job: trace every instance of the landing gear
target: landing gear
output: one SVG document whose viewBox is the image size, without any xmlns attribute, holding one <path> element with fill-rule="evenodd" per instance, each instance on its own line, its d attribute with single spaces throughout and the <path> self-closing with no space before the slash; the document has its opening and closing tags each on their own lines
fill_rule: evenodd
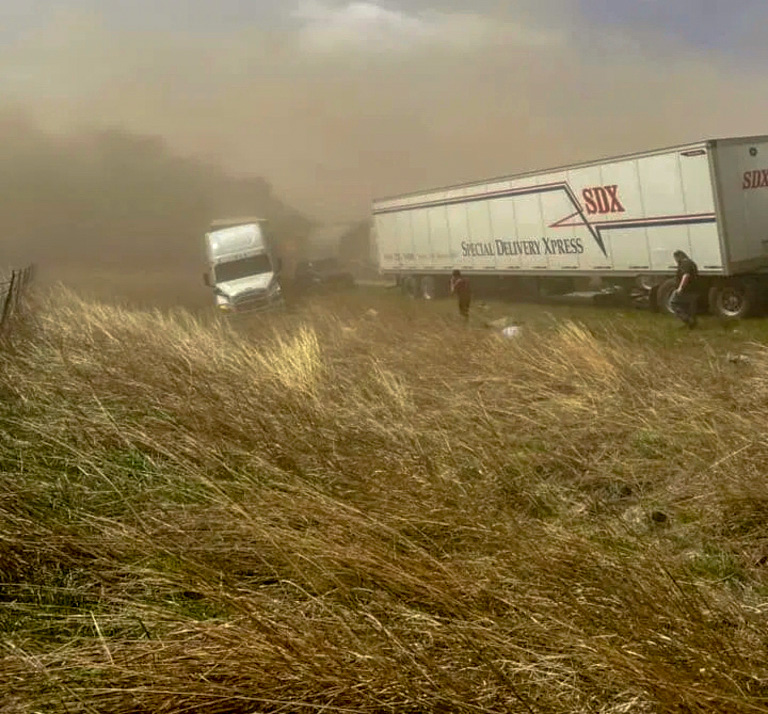
<svg viewBox="0 0 768 714">
<path fill-rule="evenodd" d="M 420 295 L 423 300 L 433 300 L 438 297 L 438 289 L 436 281 L 433 276 L 423 276 L 420 281 Z"/>
</svg>

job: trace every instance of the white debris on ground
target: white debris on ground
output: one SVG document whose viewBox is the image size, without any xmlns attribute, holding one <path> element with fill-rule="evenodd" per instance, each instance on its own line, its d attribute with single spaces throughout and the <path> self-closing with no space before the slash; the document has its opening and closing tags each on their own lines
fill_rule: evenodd
<svg viewBox="0 0 768 714">
<path fill-rule="evenodd" d="M 510 339 L 520 336 L 521 327 L 516 325 L 513 325 L 506 327 L 502 330 L 502 334 L 505 338 Z"/>
<path fill-rule="evenodd" d="M 486 323 L 486 327 L 490 328 L 499 332 L 501 336 L 507 339 L 512 339 L 520 336 L 522 328 L 516 321 L 509 317 L 503 317 Z"/>
</svg>

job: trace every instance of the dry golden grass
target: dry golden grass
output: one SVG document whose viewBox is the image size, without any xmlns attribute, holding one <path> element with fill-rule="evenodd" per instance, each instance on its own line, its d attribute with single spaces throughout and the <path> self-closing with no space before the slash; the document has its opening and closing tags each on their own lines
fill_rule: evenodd
<svg viewBox="0 0 768 714">
<path fill-rule="evenodd" d="M 294 311 L 229 324 L 184 313 L 149 313 L 85 301 L 63 290 L 50 295 L 0 357 L 0 693 L 0 712 L 602 712 L 768 712 L 766 424 L 768 420 L 768 351 L 752 341 L 762 328 L 747 325 L 740 336 L 718 332 L 680 333 L 659 316 L 583 312 L 580 320 L 530 307 L 524 337 L 508 342 L 486 330 L 461 328 L 450 304 L 419 305 L 394 297 L 365 295 L 343 302 L 327 297 Z M 749 361 L 726 358 L 736 348 Z"/>
</svg>

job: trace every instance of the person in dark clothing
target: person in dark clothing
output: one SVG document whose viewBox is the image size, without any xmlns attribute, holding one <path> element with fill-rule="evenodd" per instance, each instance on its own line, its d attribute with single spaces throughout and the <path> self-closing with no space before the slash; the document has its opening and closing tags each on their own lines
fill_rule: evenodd
<svg viewBox="0 0 768 714">
<path fill-rule="evenodd" d="M 468 279 L 462 276 L 460 270 L 454 270 L 452 274 L 450 283 L 451 293 L 457 295 L 458 299 L 458 308 L 461 316 L 468 321 L 469 317 L 469 311 L 471 299 L 471 293 Z"/>
<path fill-rule="evenodd" d="M 698 269 L 694 261 L 689 258 L 686 253 L 681 250 L 677 250 L 672 254 L 677 264 L 677 271 L 676 278 L 677 286 L 670 301 L 670 306 L 676 316 L 682 320 L 689 328 L 693 328 L 697 325 L 696 308 L 696 303 L 698 295 Z"/>
</svg>

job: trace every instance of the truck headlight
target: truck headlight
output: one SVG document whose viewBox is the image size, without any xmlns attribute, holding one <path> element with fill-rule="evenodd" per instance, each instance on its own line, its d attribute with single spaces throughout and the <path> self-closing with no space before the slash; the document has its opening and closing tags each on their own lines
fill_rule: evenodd
<svg viewBox="0 0 768 714">
<path fill-rule="evenodd" d="M 217 307 L 222 311 L 229 311 L 233 309 L 233 304 L 231 298 L 227 295 L 222 293 L 218 293 L 217 298 Z"/>
</svg>

